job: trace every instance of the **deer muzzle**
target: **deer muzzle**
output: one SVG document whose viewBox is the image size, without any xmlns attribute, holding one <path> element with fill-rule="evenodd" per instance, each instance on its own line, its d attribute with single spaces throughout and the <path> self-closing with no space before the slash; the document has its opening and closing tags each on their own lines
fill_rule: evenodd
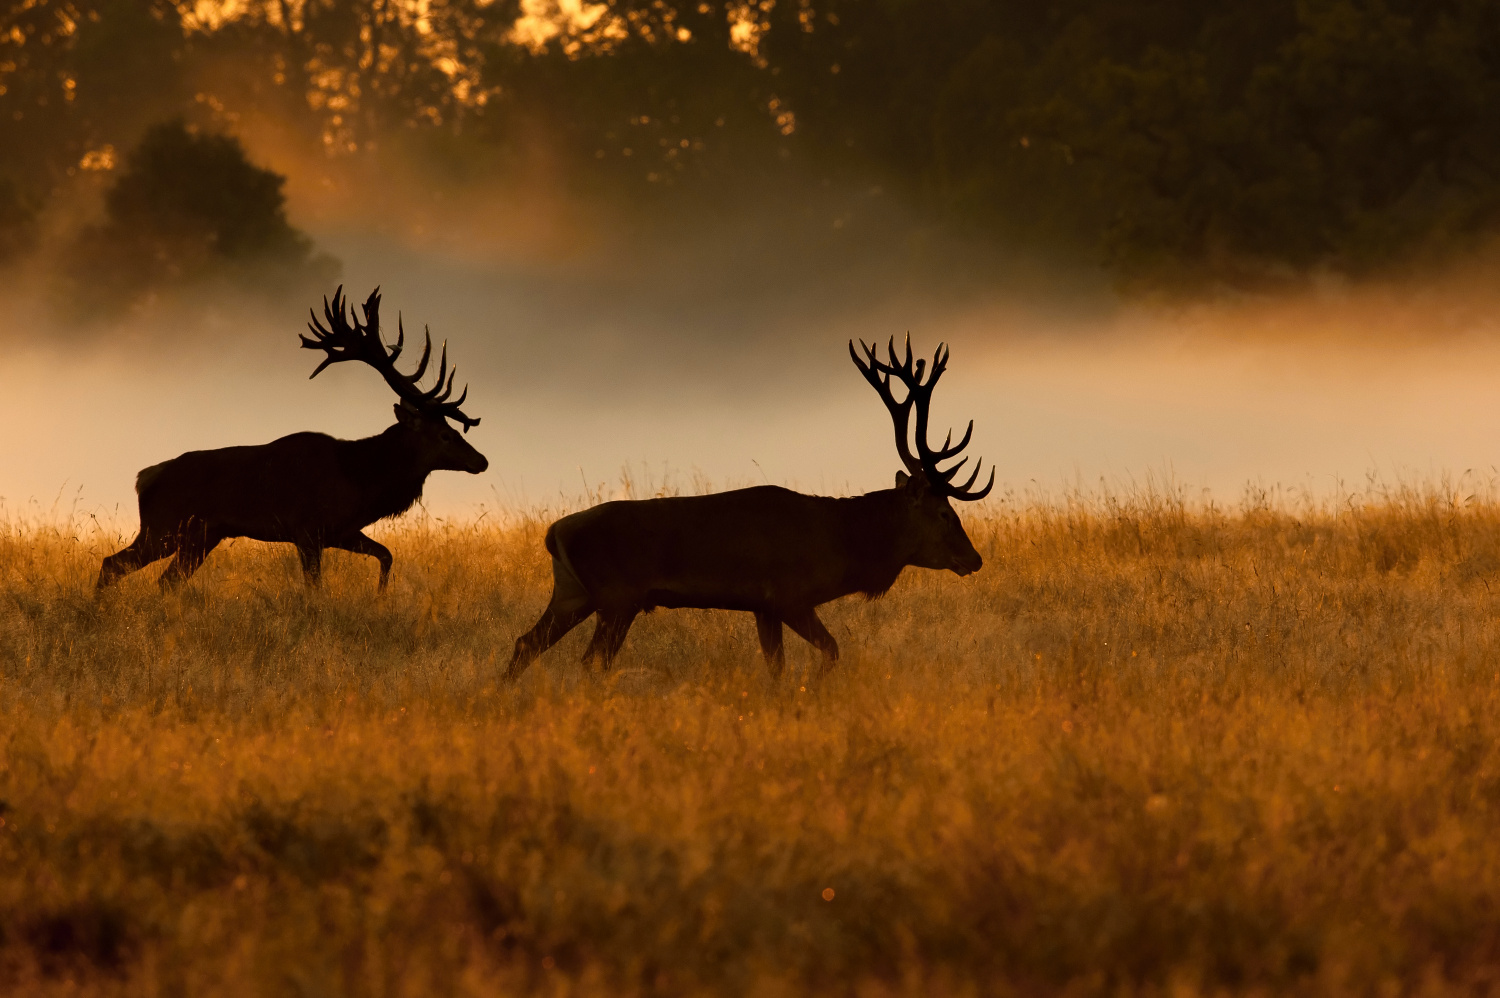
<svg viewBox="0 0 1500 998">
<path fill-rule="evenodd" d="M 963 555 L 959 556 L 951 567 L 951 570 L 961 577 L 978 572 L 984 563 L 982 557 L 975 550 Z"/>
</svg>

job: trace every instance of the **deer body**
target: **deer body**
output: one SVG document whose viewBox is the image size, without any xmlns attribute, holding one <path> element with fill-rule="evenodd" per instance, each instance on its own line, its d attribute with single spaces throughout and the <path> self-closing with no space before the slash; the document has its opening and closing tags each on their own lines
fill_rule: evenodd
<svg viewBox="0 0 1500 998">
<path fill-rule="evenodd" d="M 137 482 L 143 530 L 149 523 L 155 533 L 195 519 L 226 537 L 247 537 L 262 541 L 294 541 L 346 534 L 407 510 L 419 497 L 430 469 L 400 432 L 399 425 L 377 436 L 358 440 L 341 440 L 319 433 L 296 433 L 259 446 L 241 446 L 190 452 L 141 472 Z"/>
<path fill-rule="evenodd" d="M 417 375 L 402 382 L 390 362 L 382 372 L 404 398 L 395 407 L 396 423 L 377 436 L 348 441 L 313 432 L 295 433 L 261 445 L 193 451 L 142 470 L 136 478 L 141 528 L 132 545 L 104 559 L 96 588 L 102 590 L 119 577 L 159 559 L 176 555 L 160 582 L 165 590 L 186 581 L 221 540 L 237 537 L 296 545 L 308 584 L 319 582 L 322 550 L 332 547 L 370 555 L 380 563 L 380 588 L 386 587 L 392 562 L 390 551 L 361 532 L 372 523 L 403 512 L 420 498 L 428 475 L 436 470 L 458 470 L 476 474 L 486 470 L 489 462 L 446 422 L 447 417 L 472 422 L 457 412 L 457 403 L 431 404 L 438 390 L 424 395 L 407 389 L 427 367 L 425 354 Z M 351 329 L 344 320 L 341 296 L 335 295 L 338 316 L 325 304 L 325 311 L 343 346 L 361 336 L 378 344 L 378 294 L 372 294 L 365 311 L 371 326 Z"/>
<path fill-rule="evenodd" d="M 562 519 L 549 529 L 548 550 L 562 557 L 602 606 L 728 608 L 753 611 L 811 607 L 857 592 L 876 597 L 890 588 L 903 568 L 923 560 L 906 527 L 909 505 L 899 488 L 848 498 L 809 496 L 771 485 L 716 494 L 606 503 Z"/>
<path fill-rule="evenodd" d="M 897 487 L 850 498 L 813 497 L 770 485 L 702 496 L 611 502 L 565 517 L 549 527 L 545 545 L 553 558 L 554 591 L 551 603 L 534 629 L 518 641 L 508 675 L 514 677 L 548 646 L 595 611 L 600 619 L 585 657 L 612 661 L 636 615 L 659 607 L 738 610 L 754 612 L 763 652 L 776 673 L 784 659 L 781 628 L 784 623 L 821 650 L 829 663 L 838 657 L 838 645 L 814 612 L 819 605 L 856 592 L 874 598 L 889 589 L 906 566 L 950 569 L 965 576 L 983 565 L 944 498 L 933 495 L 922 480 L 901 475 Z"/>
<path fill-rule="evenodd" d="M 576 625 L 597 612 L 598 622 L 583 659 L 611 664 L 637 614 L 659 607 L 721 609 L 753 612 L 763 653 L 774 675 L 783 667 L 783 623 L 823 652 L 826 667 L 838 658 L 838 644 L 816 615 L 816 606 L 858 592 L 874 598 L 889 589 L 906 566 L 951 570 L 965 576 L 983 565 L 948 498 L 981 499 L 994 484 L 970 493 L 978 471 L 962 488 L 949 485 L 960 465 L 940 470 L 937 462 L 955 457 L 969 441 L 933 450 L 926 443 L 926 401 L 947 360 L 940 346 L 929 381 L 922 383 L 923 361 L 913 365 L 909 345 L 905 365 L 897 363 L 892 344 L 890 365 L 879 363 L 868 349 L 868 366 L 854 359 L 893 412 L 899 451 L 910 474 L 898 473 L 895 488 L 844 499 L 805 495 L 769 485 L 712 495 L 609 502 L 564 518 L 550 526 L 545 545 L 553 560 L 554 594 L 536 625 L 517 640 L 506 676 L 512 679 Z M 915 405 L 918 416 L 918 456 L 911 455 L 906 438 L 908 416 Z M 908 385 L 908 397 L 898 404 L 890 394 L 891 375 Z"/>
</svg>

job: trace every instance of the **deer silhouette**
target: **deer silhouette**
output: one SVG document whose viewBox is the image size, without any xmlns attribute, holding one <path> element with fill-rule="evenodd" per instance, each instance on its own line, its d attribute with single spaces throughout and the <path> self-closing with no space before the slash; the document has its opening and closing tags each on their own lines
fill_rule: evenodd
<svg viewBox="0 0 1500 998">
<path fill-rule="evenodd" d="M 187 581 L 219 542 L 235 536 L 296 545 L 307 584 L 319 583 L 323 549 L 336 548 L 373 556 L 380 564 L 379 588 L 386 589 L 392 564 L 391 551 L 362 532 L 369 524 L 404 512 L 420 498 L 428 475 L 437 469 L 483 473 L 489 463 L 447 420 L 461 424 L 465 432 L 480 421 L 462 412 L 468 388 L 451 400 L 456 367 L 450 372 L 444 343 L 434 388 L 424 391 L 417 386 L 428 370 L 433 348 L 429 331 L 415 372 L 406 376 L 395 367 L 404 347 L 404 330 L 398 316 L 398 342 L 388 349 L 379 329 L 380 288 L 375 288 L 363 305 L 363 323 L 346 304 L 341 286 L 324 305 L 322 323 L 314 313 L 300 345 L 327 354 L 310 378 L 336 362 L 361 361 L 377 370 L 398 396 L 395 424 L 376 436 L 350 441 L 315 432 L 294 433 L 265 444 L 193 451 L 141 470 L 136 479 L 140 518 L 140 532 L 128 547 L 104 559 L 95 589 L 100 592 L 118 578 L 162 558 L 176 556 L 158 581 L 165 592 Z"/>
</svg>

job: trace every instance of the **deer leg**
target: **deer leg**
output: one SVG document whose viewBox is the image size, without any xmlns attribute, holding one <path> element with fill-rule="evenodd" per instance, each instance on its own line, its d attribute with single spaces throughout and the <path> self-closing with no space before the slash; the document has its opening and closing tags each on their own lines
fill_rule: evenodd
<svg viewBox="0 0 1500 998">
<path fill-rule="evenodd" d="M 516 640 L 512 658 L 505 674 L 506 680 L 513 680 L 544 652 L 595 611 L 594 601 L 583 584 L 565 562 L 554 557 L 553 564 L 554 586 L 549 603 L 541 617 L 531 630 Z"/>
<path fill-rule="evenodd" d="M 555 590 L 551 601 L 536 624 L 516 641 L 512 658 L 505 674 L 506 680 L 514 680 L 539 656 L 594 612 L 594 607 L 587 602 L 579 603 L 559 600 Z"/>
<path fill-rule="evenodd" d="M 838 658 L 839 651 L 837 643 L 818 617 L 813 607 L 805 610 L 784 614 L 782 619 L 796 633 L 820 650 L 824 656 L 824 662 L 820 672 L 826 672 Z"/>
<path fill-rule="evenodd" d="M 639 611 L 632 608 L 627 614 L 622 614 L 613 621 L 611 626 L 608 643 L 604 649 L 603 668 L 608 670 L 621 649 L 628 633 Z"/>
<path fill-rule="evenodd" d="M 164 593 L 171 592 L 187 581 L 201 565 L 204 560 L 221 539 L 217 536 L 193 532 L 183 537 L 179 544 L 176 557 L 159 579 L 159 585 Z"/>
<path fill-rule="evenodd" d="M 590 667 L 595 659 L 602 656 L 606 641 L 606 635 L 609 628 L 609 617 L 601 610 L 588 645 L 580 659 L 581 664 Z"/>
<path fill-rule="evenodd" d="M 95 591 L 100 592 L 120 577 L 175 552 L 175 538 L 161 538 L 153 537 L 142 531 L 130 545 L 118 552 L 103 559 Z"/>
<path fill-rule="evenodd" d="M 582 661 L 587 664 L 598 658 L 604 670 L 608 671 L 620 649 L 633 622 L 639 611 L 633 608 L 628 610 L 599 611 L 599 618 L 589 644 L 582 657 Z"/>
<path fill-rule="evenodd" d="M 322 548 L 309 544 L 298 544 L 297 549 L 303 572 L 305 584 L 312 588 L 320 584 Z"/>
<path fill-rule="evenodd" d="M 763 611 L 754 612 L 760 646 L 773 678 L 779 677 L 783 669 L 785 660 L 783 643 L 782 620 L 775 614 Z"/>
<path fill-rule="evenodd" d="M 329 547 L 345 550 L 374 557 L 380 564 L 379 590 L 383 592 L 387 586 L 393 560 L 389 549 L 360 532 L 356 532 L 351 535 L 341 537 L 328 543 Z"/>
</svg>

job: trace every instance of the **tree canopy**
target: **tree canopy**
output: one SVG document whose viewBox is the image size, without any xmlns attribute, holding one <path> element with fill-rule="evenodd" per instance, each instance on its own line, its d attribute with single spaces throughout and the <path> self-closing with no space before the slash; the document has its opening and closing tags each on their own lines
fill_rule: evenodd
<svg viewBox="0 0 1500 998">
<path fill-rule="evenodd" d="M 542 137 L 567 181 L 673 194 L 802 172 L 887 185 L 936 217 L 994 239 L 1103 263 L 1127 283 L 1149 287 L 1262 286 L 1323 269 L 1358 275 L 1460 252 L 1495 233 L 1500 210 L 1500 7 L 1485 0 L 1283 0 L 1229 5 L 1193 0 L 715 0 L 612 0 L 575 9 L 541 0 L 256 0 L 219 5 L 178 0 L 0 0 L 0 249 L 25 246 L 36 209 L 67 176 L 114 149 L 131 148 L 153 123 L 176 117 L 228 129 L 240 113 L 274 114 L 327 155 L 360 156 L 391 136 L 423 136 L 504 158 Z"/>
<path fill-rule="evenodd" d="M 311 241 L 288 223 L 282 189 L 286 178 L 250 163 L 238 139 L 225 135 L 193 132 L 179 119 L 149 128 L 105 192 L 105 218 L 102 224 L 85 227 L 75 238 L 64 263 L 74 280 L 73 299 L 86 305 L 111 306 L 125 303 L 142 293 L 232 274 L 277 287 L 309 283 L 317 285 L 336 274 L 337 266 L 329 257 L 314 256 Z"/>
</svg>

